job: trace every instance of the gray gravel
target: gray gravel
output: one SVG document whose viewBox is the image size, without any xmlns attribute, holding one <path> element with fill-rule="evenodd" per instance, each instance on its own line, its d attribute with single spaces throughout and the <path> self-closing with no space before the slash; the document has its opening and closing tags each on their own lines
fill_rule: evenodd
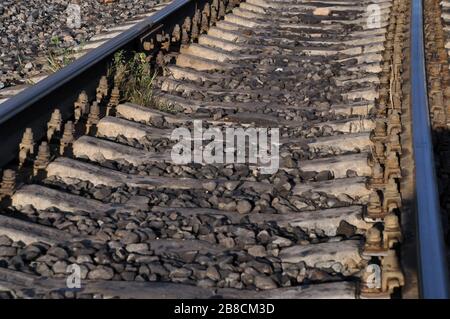
<svg viewBox="0 0 450 319">
<path fill-rule="evenodd" d="M 4 236 L 0 236 L 8 244 L 0 247 L 2 251 L 14 250 L 14 254 L 0 254 L 0 268 L 7 268 L 11 270 L 20 271 L 35 275 L 65 279 L 68 275 L 67 267 L 73 263 L 80 267 L 81 280 L 89 279 L 95 280 L 144 281 L 153 282 L 157 281 L 189 284 L 204 287 L 247 289 L 273 289 L 279 287 L 286 287 L 318 280 L 325 281 L 340 279 L 341 275 L 332 269 L 317 267 L 308 267 L 303 262 L 294 264 L 282 263 L 278 257 L 265 255 L 260 257 L 241 251 L 233 250 L 212 252 L 189 251 L 178 253 L 159 251 L 146 243 L 125 244 L 124 240 L 116 241 L 110 241 L 106 244 L 92 243 L 87 241 L 66 243 L 62 243 L 52 246 L 39 242 L 27 245 L 22 242 L 13 241 Z M 242 229 L 241 233 L 254 233 L 250 230 Z M 69 298 L 74 296 L 60 296 Z"/>
<path fill-rule="evenodd" d="M 70 29 L 66 24 L 67 15 L 66 10 L 69 4 L 75 0 L 1 0 L 0 5 L 0 89 L 11 86 L 25 83 L 26 79 L 38 74 L 42 71 L 47 50 L 53 45 L 63 48 L 69 48 L 85 42 L 95 35 L 103 32 L 109 28 L 129 20 L 135 16 L 148 12 L 156 4 L 169 1 L 163 0 L 118 0 L 112 4 L 102 4 L 97 0 L 81 0 L 81 29 Z M 59 44 L 54 44 L 57 38 Z"/>
</svg>

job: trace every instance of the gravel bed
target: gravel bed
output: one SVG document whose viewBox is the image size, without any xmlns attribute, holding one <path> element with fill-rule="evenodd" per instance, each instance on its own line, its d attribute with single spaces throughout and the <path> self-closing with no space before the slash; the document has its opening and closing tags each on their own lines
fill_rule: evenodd
<svg viewBox="0 0 450 319">
<path fill-rule="evenodd" d="M 336 264 L 328 268 L 309 268 L 303 262 L 292 264 L 282 263 L 279 258 L 272 256 L 253 256 L 262 249 L 252 249 L 253 255 L 243 251 L 218 251 L 213 254 L 206 252 L 192 252 L 188 250 L 180 253 L 174 253 L 166 251 L 157 253 L 149 244 L 142 242 L 111 241 L 105 244 L 95 243 L 86 241 L 66 243 L 62 243 L 52 246 L 38 242 L 28 245 L 21 242 L 15 242 L 5 236 L 0 236 L 0 267 L 7 268 L 37 275 L 56 278 L 67 278 L 67 267 L 72 264 L 79 265 L 81 270 L 81 280 L 153 281 L 180 283 L 208 288 L 218 287 L 222 288 L 227 287 L 239 289 L 273 289 L 279 287 L 287 287 L 303 283 L 342 280 L 341 268 Z M 257 240 L 252 232 L 254 241 L 267 238 L 262 234 Z M 245 229 L 240 231 L 245 234 Z"/>
<path fill-rule="evenodd" d="M 49 48 L 69 48 L 84 43 L 97 34 L 104 32 L 109 28 L 122 23 L 136 16 L 149 12 L 152 7 L 167 0 L 118 0 L 111 4 L 103 4 L 96 0 L 81 0 L 81 29 L 72 29 L 67 26 L 67 15 L 66 11 L 69 4 L 77 1 L 71 0 L 1 0 L 0 8 L 0 88 L 12 86 L 25 83 L 26 79 L 42 72 Z"/>
<path fill-rule="evenodd" d="M 307 192 L 301 196 L 293 195 L 289 188 L 286 177 L 274 181 L 275 187 L 273 193 L 260 193 L 249 188 L 244 188 L 234 181 L 229 181 L 223 186 L 214 187 L 208 190 L 210 183 L 206 183 L 202 189 L 190 190 L 178 190 L 162 188 L 155 190 L 149 190 L 130 187 L 126 185 L 116 188 L 101 185 L 95 186 L 91 183 L 86 181 L 81 181 L 75 184 L 67 185 L 58 178 L 53 176 L 45 180 L 46 186 L 62 189 L 74 194 L 96 199 L 108 203 L 126 203 L 135 196 L 141 196 L 148 197 L 150 206 L 201 208 L 212 208 L 227 211 L 242 211 L 242 213 L 286 213 L 307 211 L 348 206 L 357 203 L 354 199 L 344 194 L 336 196 L 320 192 Z M 240 209 L 245 202 L 246 209 Z"/>
<path fill-rule="evenodd" d="M 353 116 L 347 117 L 328 114 L 320 117 L 314 116 L 307 118 L 302 118 L 296 123 L 290 127 L 285 127 L 282 122 L 278 127 L 272 124 L 261 125 L 260 123 L 245 123 L 245 127 L 242 124 L 229 122 L 225 125 L 215 124 L 210 124 L 207 122 L 202 122 L 202 130 L 205 131 L 209 129 L 220 129 L 223 135 L 226 133 L 226 129 L 244 130 L 266 127 L 269 132 L 274 128 L 279 128 L 279 138 L 313 138 L 333 136 L 343 134 L 342 132 L 334 130 L 327 122 L 342 120 L 360 120 L 360 117 Z M 119 135 L 114 139 L 118 142 L 149 151 L 154 151 L 163 147 L 172 147 L 176 142 L 164 137 L 158 138 L 152 135 L 145 136 L 140 141 L 133 139 L 127 139 L 124 135 Z M 191 120 L 182 124 L 162 125 L 158 128 L 173 129 L 180 127 L 186 128 L 192 131 L 194 129 Z M 228 114 L 222 113 L 221 117 L 239 115 L 239 113 L 230 113 Z M 210 142 L 206 139 L 204 143 L 204 147 Z M 323 124 L 321 128 L 317 125 Z M 99 133 L 97 137 L 102 137 Z M 218 120 L 216 117 L 212 119 Z"/>
<path fill-rule="evenodd" d="M 103 160 L 99 162 L 94 162 L 95 165 L 99 165 L 106 168 L 120 171 L 131 175 L 150 176 L 159 176 L 177 178 L 210 179 L 218 179 L 236 181 L 265 182 L 263 183 L 273 184 L 278 191 L 283 192 L 290 189 L 297 183 L 332 180 L 334 177 L 332 172 L 328 170 L 320 171 L 303 171 L 299 169 L 300 165 L 292 157 L 282 158 L 281 163 L 287 170 L 280 170 L 275 174 L 263 174 L 258 171 L 257 167 L 249 167 L 245 164 L 203 164 L 192 163 L 185 165 L 176 165 L 172 163 L 164 161 L 160 161 L 136 166 L 125 161 L 119 161 Z M 357 173 L 352 170 L 347 170 L 347 177 L 358 177 Z M 93 163 L 87 159 L 80 157 L 79 160 L 89 163 Z M 289 183 L 291 187 L 287 185 Z"/>
<path fill-rule="evenodd" d="M 94 236 L 101 241 L 120 240 L 130 241 L 134 243 L 157 239 L 199 239 L 230 249 L 251 249 L 255 244 L 264 245 L 264 254 L 277 255 L 276 242 L 282 241 L 285 247 L 297 244 L 317 243 L 329 240 L 324 234 L 317 233 L 307 234 L 297 227 L 280 227 L 275 220 L 267 224 L 251 223 L 245 215 L 236 223 L 226 215 L 204 214 L 190 214 L 178 213 L 176 208 L 169 212 L 151 212 L 147 210 L 129 211 L 88 212 L 78 211 L 74 213 L 63 212 L 53 208 L 44 210 L 37 210 L 28 206 L 18 212 L 11 212 L 15 216 L 24 217 L 31 222 L 55 228 L 83 237 Z M 257 243 L 255 240 L 257 233 L 266 236 L 265 240 Z"/>
<path fill-rule="evenodd" d="M 364 89 L 372 86 L 365 83 L 357 83 L 340 87 L 335 84 L 336 77 L 343 75 L 332 66 L 323 62 L 317 62 L 313 64 L 302 63 L 301 67 L 291 68 L 290 57 L 277 60 L 273 58 L 260 60 L 248 63 L 253 65 L 222 72 L 223 79 L 213 81 L 209 80 L 200 85 L 196 82 L 183 80 L 183 84 L 193 86 L 187 90 L 179 89 L 170 93 L 178 96 L 205 102 L 251 103 L 255 103 L 255 113 L 262 113 L 277 112 L 282 117 L 287 117 L 286 110 L 277 110 L 277 105 L 301 106 L 305 109 L 310 108 L 331 109 L 331 101 L 337 104 L 345 102 L 340 94 L 353 90 Z M 304 116 L 304 111 L 298 110 L 297 116 Z M 216 91 L 215 94 L 205 94 L 206 91 L 210 92 L 212 90 Z M 295 72 L 304 72 L 299 75 Z M 263 66 L 262 70 L 258 70 Z"/>
</svg>

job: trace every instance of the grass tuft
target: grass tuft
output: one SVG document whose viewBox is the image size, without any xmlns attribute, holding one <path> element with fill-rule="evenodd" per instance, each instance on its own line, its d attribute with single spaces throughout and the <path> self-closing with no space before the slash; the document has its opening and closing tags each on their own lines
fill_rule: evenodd
<svg viewBox="0 0 450 319">
<path fill-rule="evenodd" d="M 108 76 L 111 77 L 114 73 L 114 81 L 124 95 L 124 99 L 132 103 L 148 107 L 153 106 L 153 87 L 155 80 L 158 75 L 158 71 L 152 71 L 146 55 L 145 53 L 134 53 L 131 59 L 127 60 L 124 55 L 123 51 L 120 51 L 115 54 L 112 65 L 108 70 Z"/>
<path fill-rule="evenodd" d="M 54 37 L 51 39 L 51 43 L 53 46 L 53 48 L 46 50 L 46 58 L 47 66 L 53 73 L 58 71 L 73 62 L 75 59 L 74 55 L 76 52 L 74 48 L 59 48 L 60 42 L 61 44 L 59 37 Z M 82 48 L 84 45 L 84 43 L 80 43 L 79 47 Z"/>
</svg>

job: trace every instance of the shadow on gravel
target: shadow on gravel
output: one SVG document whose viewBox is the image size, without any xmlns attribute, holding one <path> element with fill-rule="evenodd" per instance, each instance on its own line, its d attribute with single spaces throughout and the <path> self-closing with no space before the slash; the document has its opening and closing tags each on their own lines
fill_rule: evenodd
<svg viewBox="0 0 450 319">
<path fill-rule="evenodd" d="M 433 131 L 434 145 L 434 151 L 436 167 L 437 180 L 439 191 L 439 195 L 442 218 L 442 222 L 447 251 L 447 258 L 449 261 L 450 253 L 450 182 L 450 130 L 437 130 Z"/>
</svg>

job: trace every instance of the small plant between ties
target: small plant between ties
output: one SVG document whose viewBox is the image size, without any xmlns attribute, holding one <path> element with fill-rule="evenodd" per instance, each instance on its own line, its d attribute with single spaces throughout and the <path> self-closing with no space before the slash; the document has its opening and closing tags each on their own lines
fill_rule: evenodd
<svg viewBox="0 0 450 319">
<path fill-rule="evenodd" d="M 111 77 L 114 73 L 114 82 L 115 84 L 123 94 L 123 98 L 132 103 L 148 107 L 151 107 L 155 105 L 153 98 L 153 86 L 158 75 L 158 70 L 152 70 L 146 54 L 142 53 L 135 53 L 128 61 L 124 56 L 123 51 L 120 51 L 115 54 L 112 65 L 108 70 L 108 77 Z"/>
<path fill-rule="evenodd" d="M 49 70 L 54 73 L 58 71 L 71 63 L 76 59 L 74 55 L 78 51 L 82 50 L 84 43 L 83 41 L 78 47 L 80 49 L 76 50 L 74 48 L 63 48 L 57 49 L 61 42 L 58 37 L 52 37 L 51 42 L 52 46 L 57 47 L 46 50 L 46 60 Z"/>
</svg>

